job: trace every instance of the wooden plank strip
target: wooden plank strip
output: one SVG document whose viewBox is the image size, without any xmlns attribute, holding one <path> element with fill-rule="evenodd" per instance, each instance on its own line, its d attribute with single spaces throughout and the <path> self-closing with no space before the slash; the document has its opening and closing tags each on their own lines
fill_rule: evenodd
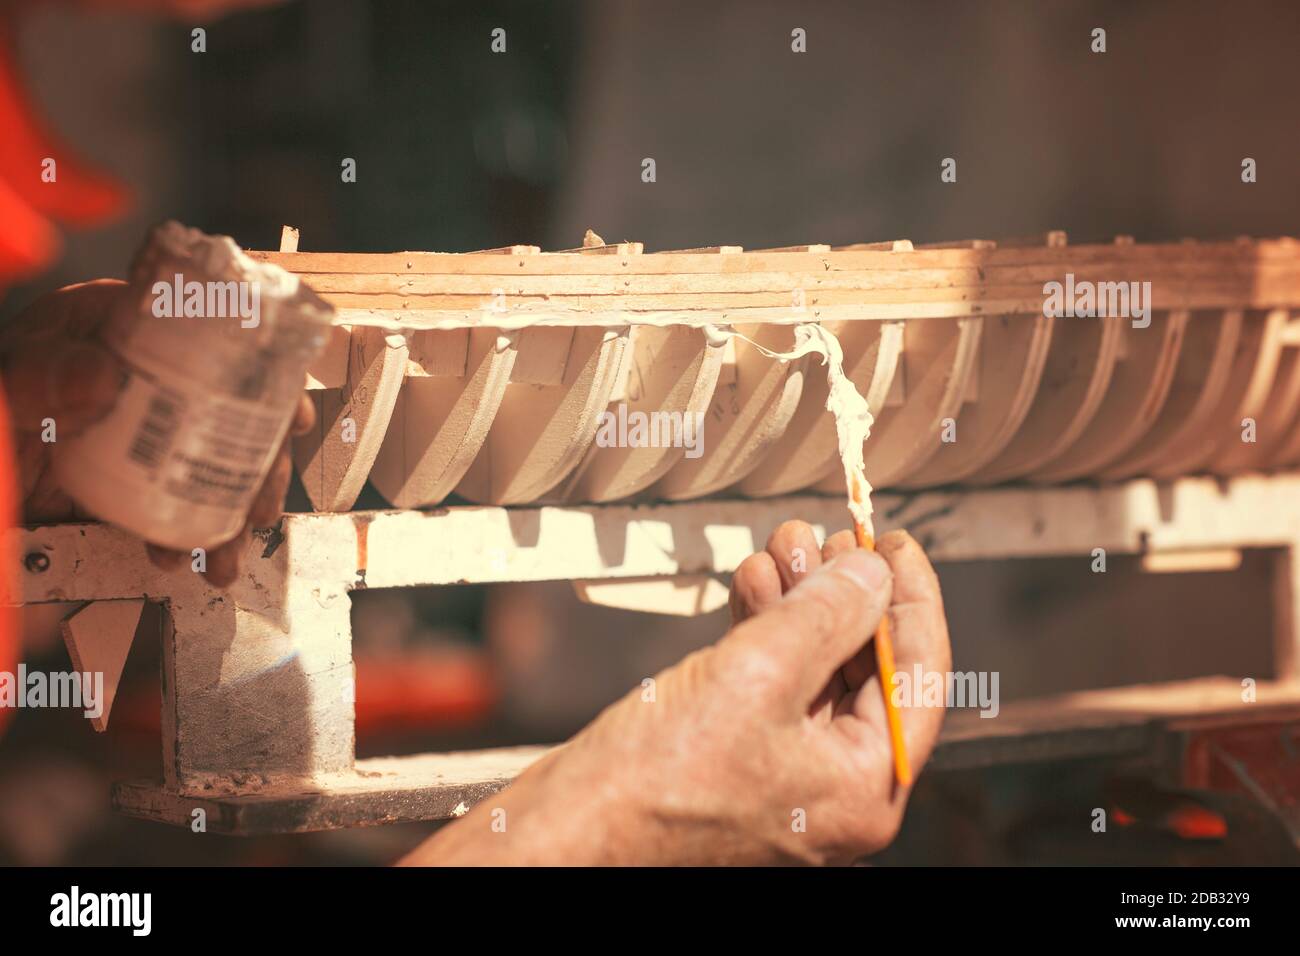
<svg viewBox="0 0 1300 956">
<path fill-rule="evenodd" d="M 810 305 L 802 311 L 791 308 L 788 302 L 780 306 L 715 309 L 636 310 L 590 304 L 585 308 L 557 308 L 554 304 L 514 311 L 391 309 L 337 309 L 336 321 L 342 324 L 391 328 L 403 331 L 482 327 L 515 330 L 532 327 L 618 327 L 636 325 L 685 325 L 699 328 L 711 325 L 754 324 L 794 325 L 812 321 L 856 321 L 927 320 L 1001 314 L 1040 314 L 1043 306 L 1041 294 L 1016 299 L 971 301 L 955 298 L 886 303 L 864 303 L 856 305 Z M 1185 309 L 1204 311 L 1245 308 L 1299 308 L 1291 299 L 1300 300 L 1300 289 L 1292 296 L 1277 288 L 1259 287 L 1250 292 L 1213 290 L 1169 290 L 1152 293 L 1152 312 Z M 608 305 L 618 305 L 619 299 L 610 296 Z"/>
<path fill-rule="evenodd" d="M 593 256 L 553 253 L 516 257 L 492 255 L 415 252 L 385 253 L 289 253 L 249 251 L 249 255 L 257 260 L 274 262 L 295 273 L 427 273 L 511 275 L 519 274 L 696 273 L 801 270 L 815 272 L 825 271 L 1046 264 L 1060 268 L 1081 267 L 1144 269 L 1156 264 L 1183 267 L 1190 275 L 1201 269 L 1234 264 L 1242 268 L 1271 261 L 1293 261 L 1300 253 L 1300 243 L 1293 239 L 1273 239 L 1246 243 L 1173 243 L 1120 246 L 1109 244 L 1056 247 L 975 249 L 969 248 L 918 249 L 909 253 L 878 249 L 835 251 L 813 254 L 787 253 L 744 253 L 720 262 L 714 252 L 663 252 L 632 256 Z"/>
<path fill-rule="evenodd" d="M 709 254 L 738 255 L 744 251 L 742 246 L 734 245 L 720 245 L 718 246 L 710 246 L 679 249 L 656 254 L 661 255 L 686 255 Z"/>
<path fill-rule="evenodd" d="M 608 244 L 589 229 L 586 233 L 583 245 L 579 247 L 548 252 L 548 254 L 556 254 L 617 255 L 621 256 L 634 255 L 640 255 L 645 250 L 642 242 L 623 242 Z"/>
<path fill-rule="evenodd" d="M 504 246 L 481 250 L 477 250 L 471 253 L 464 253 L 464 255 L 506 255 L 511 256 L 532 255 L 537 254 L 541 251 L 539 246 L 531 245 L 508 245 Z"/>
<path fill-rule="evenodd" d="M 997 248 L 997 241 L 988 239 L 969 239 L 967 240 L 952 240 L 918 244 L 914 247 L 919 250 L 941 250 L 956 249 L 989 250 Z"/>
<path fill-rule="evenodd" d="M 889 241 L 858 243 L 831 247 L 835 251 L 865 251 L 878 250 L 897 252 L 911 252 L 916 248 L 911 240 L 902 239 Z"/>
<path fill-rule="evenodd" d="M 801 289 L 808 307 L 829 306 L 947 302 L 991 303 L 1008 301 L 1031 304 L 1025 311 L 1043 312 L 1043 282 L 1034 282 L 1002 285 L 974 285 L 933 288 L 830 288 L 814 282 L 771 291 L 695 292 L 640 294 L 622 291 L 606 295 L 527 294 L 506 296 L 503 289 L 491 295 L 457 294 L 320 293 L 324 299 L 340 310 L 363 308 L 465 311 L 469 310 L 517 312 L 563 310 L 597 310 L 615 308 L 631 311 L 752 309 L 790 307 L 794 290 Z M 1248 301 L 1267 296 L 1300 296 L 1300 269 L 1281 279 L 1251 274 L 1220 281 L 1217 277 L 1203 277 L 1183 282 L 1152 284 L 1151 299 L 1154 308 L 1193 307 L 1196 300 L 1229 295 Z"/>
<path fill-rule="evenodd" d="M 362 273 L 301 273 L 313 290 L 323 295 L 466 296 L 490 300 L 503 296 L 530 298 L 592 296 L 777 293 L 788 296 L 792 289 L 874 292 L 886 291 L 983 290 L 985 295 L 1022 295 L 1031 287 L 1042 298 L 1042 285 L 1049 281 L 1061 281 L 1067 271 L 1079 282 L 1097 283 L 1144 280 L 1158 286 L 1195 289 L 1236 288 L 1259 280 L 1276 286 L 1295 282 L 1300 270 L 1300 259 L 1244 265 L 1230 264 L 1207 265 L 1192 274 L 1184 264 L 1158 264 L 1138 269 L 1130 266 L 1073 264 L 1039 264 L 996 266 L 963 265 L 940 269 L 890 268 L 842 270 L 775 269 L 762 271 L 717 270 L 708 272 L 540 275 L 536 274 L 498 275 Z"/>
</svg>

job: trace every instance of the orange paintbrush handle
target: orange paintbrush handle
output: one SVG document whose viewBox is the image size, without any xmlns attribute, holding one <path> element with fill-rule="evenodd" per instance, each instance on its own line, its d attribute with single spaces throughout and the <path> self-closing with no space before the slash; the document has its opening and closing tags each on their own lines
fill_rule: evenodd
<svg viewBox="0 0 1300 956">
<path fill-rule="evenodd" d="M 892 698 L 891 691 L 895 669 L 895 664 L 888 616 L 882 618 L 874 639 L 878 675 L 881 682 L 883 698 L 891 740 L 896 781 L 902 786 L 911 786 L 912 775 L 907 755 L 900 713 Z M 856 519 L 854 523 L 856 540 L 859 547 L 874 551 L 874 539 Z M 856 486 L 853 490 L 855 499 L 859 501 Z"/>
<path fill-rule="evenodd" d="M 878 673 L 881 681 L 894 758 L 895 776 L 901 786 L 911 786 L 912 775 L 906 749 L 899 709 L 893 702 L 891 693 L 895 668 L 889 620 L 886 616 L 881 621 L 874 638 Z"/>
</svg>

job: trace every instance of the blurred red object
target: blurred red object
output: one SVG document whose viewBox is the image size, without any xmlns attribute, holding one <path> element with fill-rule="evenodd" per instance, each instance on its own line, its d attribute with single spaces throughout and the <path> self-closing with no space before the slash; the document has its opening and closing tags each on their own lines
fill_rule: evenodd
<svg viewBox="0 0 1300 956">
<path fill-rule="evenodd" d="M 0 220 L 0 248 L 19 251 L 33 268 L 44 266 L 57 250 L 49 218 L 80 227 L 99 225 L 124 211 L 129 199 L 125 187 L 81 162 L 41 119 L 26 94 L 18 74 L 11 22 L 0 21 L 0 180 L 9 194 L 0 198 L 7 208 Z"/>
<path fill-rule="evenodd" d="M 398 733 L 445 729 L 470 724 L 488 717 L 498 698 L 498 685 L 486 654 L 476 648 L 359 657 L 356 661 L 356 736 L 360 740 Z M 109 724 L 127 732 L 154 736 L 160 732 L 161 703 L 157 683 L 151 681 L 147 688 L 139 685 L 126 690 L 115 704 Z"/>
<path fill-rule="evenodd" d="M 0 20 L 0 295 L 6 285 L 35 274 L 47 267 L 59 252 L 60 244 L 52 218 L 77 226 L 97 225 L 121 212 L 127 204 L 127 191 L 119 184 L 84 165 L 43 124 L 25 94 L 17 72 L 11 20 Z M 0 393 L 0 532 L 14 526 L 21 516 L 7 404 Z M 0 606 L 0 672 L 15 673 L 19 658 L 17 608 Z M 17 554 L 0 557 L 6 588 L 18 582 Z M 0 708 L 0 730 L 8 722 L 9 712 Z"/>
<path fill-rule="evenodd" d="M 0 293 L 4 284 L 19 280 L 40 271 L 55 255 L 59 247 L 57 235 L 50 223 L 32 209 L 32 208 L 0 178 Z"/>
<path fill-rule="evenodd" d="M 359 737 L 397 731 L 429 729 L 471 723 L 487 716 L 496 702 L 498 688 L 486 655 L 481 650 L 468 649 L 442 650 L 399 656 L 357 657 L 356 731 Z"/>
<path fill-rule="evenodd" d="M 8 406 L 0 387 L 0 530 L 7 530 L 16 524 L 18 506 L 12 443 L 10 433 Z M 19 653 L 18 642 L 18 608 L 12 604 L 0 603 L 0 673 L 16 674 Z M 0 591 L 13 594 L 16 588 L 18 576 L 18 555 L 14 553 L 0 556 L 0 574 L 5 578 L 0 584 Z M 10 719 L 10 709 L 0 707 L 0 733 Z"/>
<path fill-rule="evenodd" d="M 1193 792 L 1172 789 L 1144 778 L 1121 775 L 1110 779 L 1107 784 L 1108 795 L 1112 803 L 1111 818 L 1117 825 L 1125 827 L 1138 826 L 1160 830 L 1174 835 L 1184 840 L 1217 840 L 1225 838 L 1228 833 L 1227 821 L 1220 813 L 1208 806 Z"/>
</svg>

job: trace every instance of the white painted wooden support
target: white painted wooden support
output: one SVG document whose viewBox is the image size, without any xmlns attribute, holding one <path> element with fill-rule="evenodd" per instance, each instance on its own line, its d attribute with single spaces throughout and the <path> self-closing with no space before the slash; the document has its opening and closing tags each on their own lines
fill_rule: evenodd
<svg viewBox="0 0 1300 956">
<path fill-rule="evenodd" d="M 497 789 L 537 754 L 468 760 L 464 778 L 436 778 L 438 762 L 433 756 L 391 762 L 384 772 L 355 766 L 349 592 L 358 587 L 394 587 L 502 581 L 566 580 L 643 583 L 646 578 L 726 574 L 757 549 L 779 523 L 793 517 L 808 520 L 822 537 L 849 525 L 841 496 L 799 495 L 756 500 L 710 500 L 639 506 L 452 507 L 431 512 L 397 511 L 287 515 L 279 532 L 261 532 L 243 557 L 245 570 L 232 590 L 215 592 L 187 568 L 163 574 L 149 563 L 142 544 L 120 530 L 97 524 L 49 526 L 11 531 L 5 544 L 23 557 L 14 603 L 157 600 L 167 610 L 163 674 L 164 783 L 118 787 L 114 800 L 129 813 L 184 823 L 196 799 L 230 816 L 228 832 L 302 829 L 426 818 Z M 1095 547 L 1126 555 L 1264 548 L 1282 553 L 1276 566 L 1277 624 L 1274 671 L 1285 687 L 1300 688 L 1300 560 L 1300 475 L 1182 480 L 1164 485 L 1145 480 L 1105 487 L 1017 488 L 873 496 L 878 530 L 907 527 L 936 561 L 1073 555 L 1086 562 Z M 938 759 L 945 767 L 988 758 L 986 737 L 1016 737 L 1015 727 L 987 720 L 968 740 L 950 726 Z M 1113 747 L 1114 735 L 1102 734 L 1088 746 Z M 959 758 L 953 746 L 977 749 Z"/>
<path fill-rule="evenodd" d="M 134 602 L 138 597 L 162 603 L 167 619 L 163 641 L 163 762 L 165 785 L 177 791 L 219 792 L 294 781 L 306 784 L 322 775 L 351 771 L 354 758 L 353 681 L 348 590 L 358 582 L 358 527 L 350 522 L 327 529 L 309 543 L 280 540 L 275 533 L 260 533 L 243 557 L 244 572 L 232 589 L 214 590 L 187 563 L 173 572 L 162 572 L 149 562 L 142 542 L 107 525 L 60 525 L 15 532 L 22 554 L 42 553 L 49 563 L 24 562 L 21 597 L 26 604 L 54 601 Z"/>
<path fill-rule="evenodd" d="M 1226 548 L 1222 549 L 1189 550 L 1152 552 L 1143 556 L 1141 564 L 1142 570 L 1149 573 L 1170 573 L 1235 571 L 1240 567 L 1243 556 L 1239 549 Z"/>
<path fill-rule="evenodd" d="M 347 642 L 345 592 L 363 582 L 370 588 L 472 583 L 636 578 L 733 572 L 786 519 L 801 518 L 823 536 L 850 526 L 842 496 L 798 495 L 752 500 L 712 499 L 679 503 L 513 507 L 463 506 L 429 512 L 397 511 L 288 515 L 282 524 L 283 541 L 264 559 L 268 544 L 259 537 L 246 557 L 246 572 L 232 592 L 210 592 L 188 569 L 162 575 L 146 560 L 142 544 L 106 525 L 65 525 L 15 531 L 19 554 L 43 553 L 50 562 L 23 562 L 20 603 L 148 598 L 165 602 L 182 633 L 186 621 L 231 648 L 233 631 L 256 631 L 286 654 L 299 642 L 285 638 L 295 617 L 309 623 L 300 640 L 312 651 L 320 641 L 334 652 L 337 626 Z M 1300 475 L 1244 476 L 1225 481 L 1195 477 L 1161 485 L 1146 479 L 1102 487 L 1031 487 L 872 495 L 878 531 L 907 527 L 921 542 L 935 562 L 1090 554 L 1095 547 L 1123 554 L 1231 548 L 1289 550 L 1300 546 Z M 1279 661 L 1300 661 L 1292 627 L 1279 642 Z M 1300 574 L 1288 574 L 1284 592 L 1300 595 Z"/>
<path fill-rule="evenodd" d="M 89 719 L 97 733 L 106 730 L 123 669 L 132 644 L 144 605 L 144 599 L 93 601 L 61 622 L 61 630 L 74 670 L 82 674 L 102 674 L 102 693 L 98 715 Z"/>
<path fill-rule="evenodd" d="M 585 603 L 632 611 L 680 616 L 694 616 L 711 613 L 727 605 L 729 598 L 729 587 L 717 578 L 709 575 L 683 575 L 683 576 L 612 580 L 579 580 L 573 582 L 575 594 Z"/>
<path fill-rule="evenodd" d="M 796 495 L 753 500 L 713 499 L 672 503 L 512 507 L 458 506 L 429 511 L 390 511 L 286 515 L 281 529 L 285 539 L 269 558 L 262 558 L 267 531 L 250 550 L 245 577 L 252 592 L 283 587 L 281 563 L 291 552 L 293 574 L 322 592 L 357 587 L 359 565 L 366 565 L 363 581 L 370 588 L 730 572 L 764 543 L 775 526 L 794 517 L 807 521 L 821 534 L 850 527 L 842 495 Z M 1300 475 L 1188 478 L 1165 484 L 1143 479 L 1108 486 L 1018 487 L 872 495 L 879 532 L 905 527 L 924 542 L 933 561 L 952 561 L 1089 554 L 1094 547 L 1131 555 L 1151 550 L 1288 547 L 1300 542 Z M 165 602 L 199 578 L 187 571 L 161 575 L 146 559 L 143 546 L 124 532 L 99 524 L 68 524 L 13 530 L 20 555 L 43 551 L 52 561 L 45 571 L 23 570 L 17 603 L 68 602 L 144 597 Z M 365 561 L 358 560 L 359 529 L 364 529 Z"/>
<path fill-rule="evenodd" d="M 215 791 L 176 793 L 143 781 L 116 784 L 113 793 L 114 808 L 126 814 L 151 821 L 190 826 L 195 809 L 206 813 L 208 833 L 255 835 L 336 829 L 344 827 L 448 819 L 462 815 L 480 801 L 502 789 L 551 748 L 537 745 L 474 751 L 373 758 L 357 761 L 356 771 L 318 777 L 312 786 L 272 783 L 251 794 L 225 794 Z"/>
<path fill-rule="evenodd" d="M 265 561 L 258 573 L 246 573 L 235 587 L 223 593 L 201 588 L 170 599 L 163 638 L 163 739 L 173 746 L 164 746 L 164 780 L 168 786 L 185 791 L 237 789 L 244 793 L 264 785 L 309 784 L 324 776 L 352 771 L 355 755 L 354 714 L 355 684 L 351 653 L 350 599 L 346 589 L 353 574 L 334 574 L 344 568 L 322 568 L 319 578 L 305 567 L 287 575 L 288 552 L 261 560 L 262 541 L 256 541 L 244 561 Z M 338 556 L 355 554 L 354 541 L 339 541 Z"/>
</svg>

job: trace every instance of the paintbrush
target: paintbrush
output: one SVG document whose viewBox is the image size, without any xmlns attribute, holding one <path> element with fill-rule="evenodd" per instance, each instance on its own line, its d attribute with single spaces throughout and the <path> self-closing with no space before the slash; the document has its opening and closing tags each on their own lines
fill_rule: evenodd
<svg viewBox="0 0 1300 956">
<path fill-rule="evenodd" d="M 874 643 L 878 675 L 881 683 L 883 699 L 892 746 L 895 778 L 900 786 L 911 786 L 912 774 L 907 754 L 899 709 L 893 700 L 891 693 L 895 667 L 889 618 L 887 612 L 882 618 L 874 637 Z M 856 542 L 859 547 L 875 551 L 875 539 L 855 513 L 853 517 Z M 852 501 L 861 508 L 862 504 L 859 484 L 855 478 L 852 483 L 851 491 Z"/>
</svg>

